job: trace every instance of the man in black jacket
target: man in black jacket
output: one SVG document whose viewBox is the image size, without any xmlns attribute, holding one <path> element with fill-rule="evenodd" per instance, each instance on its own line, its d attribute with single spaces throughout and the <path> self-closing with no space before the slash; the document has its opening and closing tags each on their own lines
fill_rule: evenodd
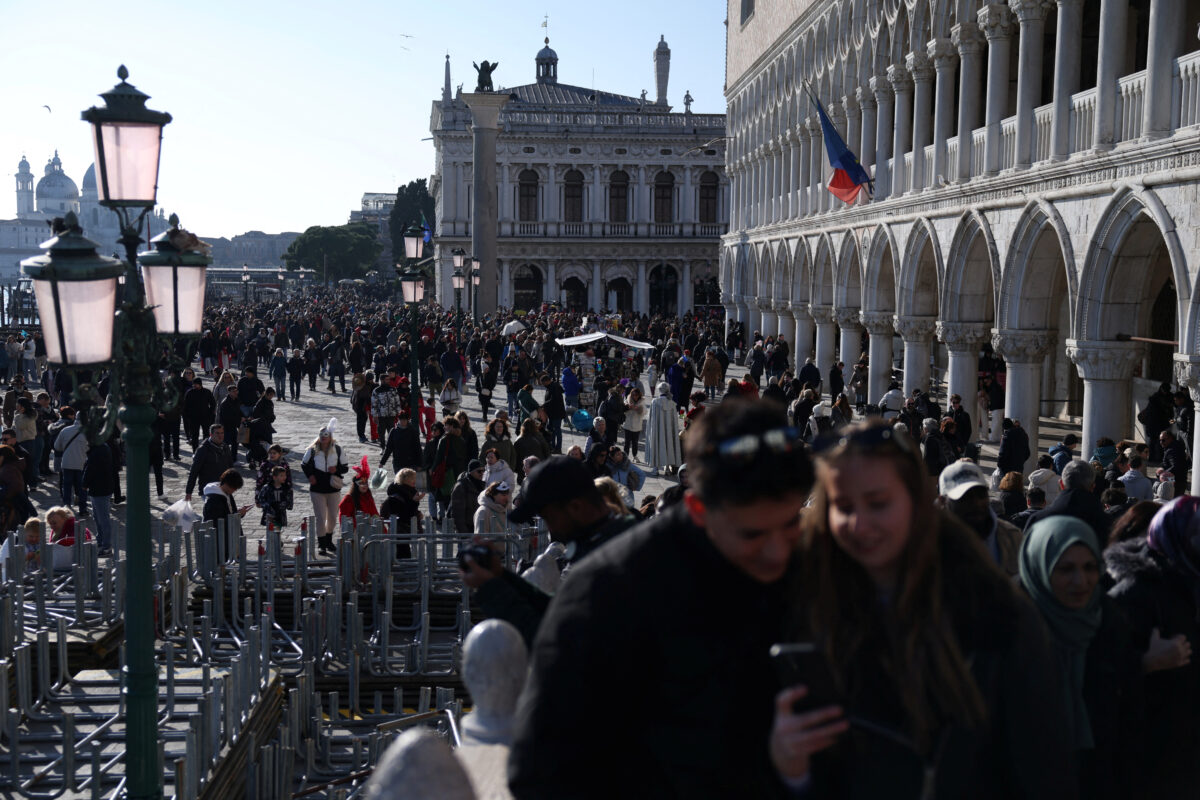
<svg viewBox="0 0 1200 800">
<path fill-rule="evenodd" d="M 184 396 L 183 401 L 182 415 L 184 428 L 190 446 L 194 454 L 199 445 L 200 434 L 208 429 L 215 420 L 216 406 L 216 401 L 212 391 L 204 387 L 202 379 L 197 377 Z"/>
<path fill-rule="evenodd" d="M 1177 497 L 1185 493 L 1188 487 L 1188 472 L 1191 466 L 1186 446 L 1169 431 L 1162 431 L 1159 435 L 1158 439 L 1162 452 L 1162 465 L 1163 469 L 1170 472 L 1175 480 L 1175 496 Z"/>
<path fill-rule="evenodd" d="M 217 410 L 217 422 L 223 426 L 225 433 L 225 443 L 230 452 L 231 462 L 237 460 L 238 435 L 239 427 L 248 413 L 243 410 L 240 398 L 240 392 L 236 386 L 231 386 L 226 397 L 220 403 Z"/>
<path fill-rule="evenodd" d="M 423 452 L 416 427 L 411 424 L 408 414 L 402 414 L 398 417 L 396 427 L 391 428 L 386 440 L 380 461 L 380 466 L 386 468 L 389 458 L 393 460 L 395 472 L 407 467 L 420 470 L 423 462 Z"/>
<path fill-rule="evenodd" d="M 1088 463 L 1077 459 L 1072 461 L 1064 468 L 1061 478 L 1062 492 L 1043 510 L 1029 517 L 1024 529 L 1026 533 L 1034 523 L 1045 518 L 1060 515 L 1077 517 L 1091 526 L 1099 541 L 1107 541 L 1111 520 L 1104 512 L 1103 505 L 1094 491 L 1095 477 L 1094 468 Z"/>
<path fill-rule="evenodd" d="M 210 483 L 219 481 L 221 475 L 232 466 L 233 460 L 229 447 L 224 444 L 225 428 L 221 423 L 210 425 L 209 437 L 201 443 L 194 456 L 185 491 L 186 500 L 191 501 L 194 488 L 198 485 L 202 488 Z"/>
<path fill-rule="evenodd" d="M 603 546 L 572 571 L 557 593 L 533 643 L 531 672 L 518 706 L 508 772 L 510 790 L 516 799 L 644 797 L 663 798 L 782 797 L 786 791 L 768 761 L 768 739 L 778 682 L 768 655 L 770 646 L 783 637 L 789 580 L 795 577 L 794 551 L 801 534 L 801 512 L 813 480 L 813 467 L 780 408 L 761 400 L 723 405 L 722 414 L 704 414 L 690 431 L 687 446 L 690 485 L 681 503 Z M 611 710 L 615 708 L 654 709 L 634 726 Z"/>
</svg>

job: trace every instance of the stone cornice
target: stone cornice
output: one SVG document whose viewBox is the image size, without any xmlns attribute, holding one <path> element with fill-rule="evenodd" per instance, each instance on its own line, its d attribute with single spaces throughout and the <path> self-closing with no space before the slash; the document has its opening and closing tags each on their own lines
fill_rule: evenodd
<svg viewBox="0 0 1200 800">
<path fill-rule="evenodd" d="M 984 341 L 989 341 L 991 334 L 991 323 L 976 323 L 948 322 L 938 321 L 936 328 L 937 335 L 950 352 L 968 352 L 978 350 Z"/>
</svg>

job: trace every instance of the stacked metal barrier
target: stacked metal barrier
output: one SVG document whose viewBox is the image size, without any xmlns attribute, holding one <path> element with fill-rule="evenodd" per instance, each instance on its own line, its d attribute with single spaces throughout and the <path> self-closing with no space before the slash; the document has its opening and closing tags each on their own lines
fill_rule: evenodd
<svg viewBox="0 0 1200 800">
<path fill-rule="evenodd" d="M 160 747 L 168 798 L 281 797 L 293 792 L 325 798 L 356 797 L 371 767 L 401 727 L 424 723 L 455 739 L 463 692 L 458 676 L 462 644 L 473 623 L 470 595 L 462 583 L 456 556 L 471 535 L 428 526 L 400 532 L 381 518 L 344 520 L 335 558 L 315 559 L 315 521 L 300 535 L 269 530 L 261 541 L 247 541 L 236 516 L 225 522 L 197 524 L 189 534 L 155 525 L 155 599 L 160 671 Z M 122 791 L 123 702 L 114 649 L 121 638 L 125 569 L 123 560 L 98 560 L 95 543 L 81 540 L 74 547 L 75 565 L 66 573 L 25 565 L 24 543 L 11 539 L 6 580 L 0 584 L 0 654 L 12 654 L 0 663 L 7 677 L 0 695 L 0 794 L 6 797 L 119 796 Z M 527 528 L 504 536 L 505 564 L 511 569 L 530 561 L 549 543 L 544 533 Z M 412 557 L 396 557 L 405 546 Z"/>
</svg>

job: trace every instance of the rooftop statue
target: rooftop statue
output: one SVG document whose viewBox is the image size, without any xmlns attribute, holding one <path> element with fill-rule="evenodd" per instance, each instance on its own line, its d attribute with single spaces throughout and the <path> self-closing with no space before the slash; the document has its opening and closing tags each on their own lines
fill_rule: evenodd
<svg viewBox="0 0 1200 800">
<path fill-rule="evenodd" d="M 498 66 L 498 62 L 491 64 L 485 59 L 481 65 L 472 63 L 478 74 L 477 86 L 475 92 L 493 92 L 494 90 L 491 75 Z"/>
</svg>

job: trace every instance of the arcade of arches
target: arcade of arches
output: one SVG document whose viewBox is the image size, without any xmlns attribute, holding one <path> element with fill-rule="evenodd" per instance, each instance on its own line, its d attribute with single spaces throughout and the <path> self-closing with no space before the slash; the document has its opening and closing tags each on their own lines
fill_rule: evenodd
<svg viewBox="0 0 1200 800">
<path fill-rule="evenodd" d="M 993 210 L 758 241 L 725 247 L 721 264 L 722 299 L 729 318 L 765 335 L 779 334 L 794 342 L 797 360 L 814 357 L 825 376 L 839 358 L 850 367 L 862 354 L 869 357 L 869 402 L 878 402 L 896 369 L 902 371 L 904 392 L 944 382 L 942 401 L 949 392 L 975 397 L 979 357 L 989 351 L 1004 362 L 1006 416 L 1019 419 L 1036 443 L 1040 416 L 1083 418 L 1083 457 L 1088 458 L 1098 437 L 1142 437 L 1135 415 L 1162 381 L 1184 384 L 1200 399 L 1200 338 L 1191 288 L 1200 262 L 1180 241 L 1196 242 L 1200 227 L 1190 218 L 1172 217 L 1169 209 L 1182 207 L 1168 189 L 1124 187 L 1111 196 L 1035 202 Z"/>
<path fill-rule="evenodd" d="M 669 260 L 637 259 L 626 261 L 564 261 L 514 258 L 499 260 L 501 305 L 526 310 L 539 307 L 544 303 L 554 303 L 573 310 L 607 310 L 670 315 L 719 308 L 721 304 L 716 264 L 707 260 Z"/>
</svg>

